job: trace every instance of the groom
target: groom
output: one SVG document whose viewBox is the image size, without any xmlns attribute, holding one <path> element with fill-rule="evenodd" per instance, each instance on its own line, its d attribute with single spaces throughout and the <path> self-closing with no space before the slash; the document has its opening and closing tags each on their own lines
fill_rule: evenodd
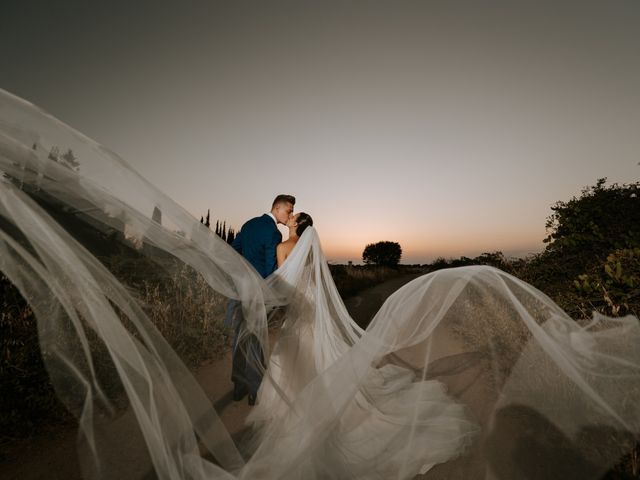
<svg viewBox="0 0 640 480">
<path fill-rule="evenodd" d="M 276 247 L 282 240 L 282 235 L 278 229 L 277 224 L 286 224 L 293 212 L 296 198 L 290 195 L 278 195 L 273 201 L 271 211 L 259 217 L 255 217 L 244 224 L 232 243 L 232 247 L 246 259 L 258 272 L 264 279 L 277 268 L 276 253 Z M 248 394 L 248 404 L 254 406 L 258 389 L 262 379 L 261 374 L 246 357 L 248 353 L 257 361 L 261 361 L 262 353 L 256 338 L 251 336 L 239 342 L 238 334 L 244 321 L 241 304 L 236 301 L 230 301 L 228 307 L 225 323 L 233 325 L 235 333 L 233 348 L 232 367 L 232 380 L 234 384 L 233 400 L 238 401 Z"/>
</svg>

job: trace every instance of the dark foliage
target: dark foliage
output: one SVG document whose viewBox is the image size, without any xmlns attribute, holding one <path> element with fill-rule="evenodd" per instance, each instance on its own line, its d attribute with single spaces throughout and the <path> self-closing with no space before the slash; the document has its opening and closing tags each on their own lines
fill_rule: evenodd
<svg viewBox="0 0 640 480">
<path fill-rule="evenodd" d="M 70 421 L 72 417 L 58 400 L 51 384 L 40 353 L 37 326 L 35 316 L 19 292 L 5 276 L 0 274 L 0 301 L 2 312 L 0 316 L 0 393 L 0 429 L 1 435 L 0 442 L 35 431 L 44 423 Z"/>
<path fill-rule="evenodd" d="M 547 220 L 546 226 L 549 234 L 545 241 L 548 245 L 546 251 L 550 253 L 582 253 L 584 257 L 594 254 L 632 247 L 640 245 L 640 183 L 635 183 L 622 185 L 614 184 L 606 186 L 606 178 L 598 179 L 595 186 L 587 187 L 583 189 L 580 197 L 574 197 L 567 202 L 560 201 L 551 207 L 553 213 Z"/>
<path fill-rule="evenodd" d="M 401 246 L 396 242 L 386 241 L 382 241 L 374 244 L 368 244 L 365 248 L 362 255 L 363 262 L 366 264 L 373 264 L 382 266 L 393 267 L 397 266 L 401 258 L 402 254 Z"/>
<path fill-rule="evenodd" d="M 565 202 L 557 202 L 552 208 L 553 213 L 547 220 L 548 236 L 545 240 L 548 244 L 544 252 L 531 258 L 521 270 L 521 277 L 547 293 L 566 311 L 575 318 L 590 316 L 593 309 L 611 315 L 640 312 L 640 297 L 638 293 L 639 256 L 636 249 L 640 248 L 640 183 L 606 185 L 606 179 L 599 179 L 594 186 L 584 188 L 579 196 Z"/>
<path fill-rule="evenodd" d="M 518 267 L 522 260 L 518 259 L 507 259 L 500 250 L 495 252 L 486 252 L 477 257 L 471 258 L 464 256 L 454 259 L 447 259 L 443 257 L 439 257 L 430 264 L 427 264 L 428 271 L 434 271 L 446 268 L 453 268 L 474 265 L 486 265 L 493 266 L 509 273 L 513 273 Z"/>
</svg>

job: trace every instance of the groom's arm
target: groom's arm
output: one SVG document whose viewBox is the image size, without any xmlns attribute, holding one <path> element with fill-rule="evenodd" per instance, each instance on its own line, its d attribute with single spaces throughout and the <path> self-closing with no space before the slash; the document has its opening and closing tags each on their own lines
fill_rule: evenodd
<svg viewBox="0 0 640 480">
<path fill-rule="evenodd" d="M 265 264 L 266 268 L 267 276 L 277 269 L 277 265 L 277 253 L 276 255 L 277 246 L 282 240 L 282 234 L 277 230 L 273 232 L 269 243 L 265 249 Z"/>
</svg>

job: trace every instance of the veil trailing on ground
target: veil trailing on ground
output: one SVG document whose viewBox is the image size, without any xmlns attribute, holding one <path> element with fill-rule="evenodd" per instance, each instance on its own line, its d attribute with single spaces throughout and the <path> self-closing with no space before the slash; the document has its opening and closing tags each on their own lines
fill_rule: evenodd
<svg viewBox="0 0 640 480">
<path fill-rule="evenodd" d="M 636 317 L 608 318 L 596 314 L 586 325 L 575 322 L 539 290 L 490 266 L 442 270 L 418 278 L 389 297 L 365 331 L 351 321 L 331 279 L 315 228 L 307 229 L 283 267 L 266 280 L 224 242 L 109 151 L 21 99 L 0 90 L 0 261 L 0 270 L 16 286 L 36 314 L 43 358 L 58 396 L 79 419 L 83 475 L 99 478 L 137 478 L 146 473 L 136 466 L 148 464 L 160 478 L 410 478 L 425 471 L 428 478 L 598 478 L 636 443 L 640 429 L 640 325 Z M 221 295 L 241 301 L 245 319 L 242 334 L 259 338 L 268 366 L 257 406 L 249 418 L 256 432 L 249 448 L 239 448 L 227 432 L 211 402 L 149 318 L 139 292 L 141 285 L 122 276 L 108 259 L 116 247 L 120 253 L 146 267 L 143 275 L 156 275 L 184 265 Z M 277 314 L 283 322 L 279 340 L 269 352 L 268 320 Z"/>
</svg>

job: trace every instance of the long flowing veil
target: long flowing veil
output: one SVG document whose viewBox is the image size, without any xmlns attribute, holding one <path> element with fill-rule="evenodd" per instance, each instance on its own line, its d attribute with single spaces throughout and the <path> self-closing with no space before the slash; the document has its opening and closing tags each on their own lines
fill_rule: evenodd
<svg viewBox="0 0 640 480">
<path fill-rule="evenodd" d="M 308 229 L 281 270 L 265 280 L 230 247 L 111 152 L 23 100 L 0 90 L 0 270 L 19 290 L 36 315 L 43 359 L 57 394 L 79 421 L 79 452 L 84 476 L 99 478 L 137 478 L 144 475 L 135 465 L 148 465 L 158 478 L 410 478 L 424 471 L 429 478 L 600 478 L 639 439 L 640 417 L 640 325 L 636 317 L 610 318 L 595 314 L 590 322 L 580 324 L 567 316 L 550 298 L 521 280 L 491 267 L 468 267 L 434 272 L 412 281 L 388 298 L 365 331 L 351 321 L 334 285 L 315 230 Z M 250 419 L 257 433 L 249 450 L 238 447 L 200 386 L 151 321 L 139 291 L 143 284 L 128 281 L 108 259 L 114 248 L 144 270 L 143 275 L 164 275 L 182 267 L 219 294 L 242 303 L 245 321 L 240 335 L 254 335 L 263 347 L 267 367 L 259 404 Z M 280 337 L 271 353 L 267 328 L 274 313 L 284 320 Z M 58 156 L 56 147 L 71 151 L 74 155 Z"/>
</svg>

